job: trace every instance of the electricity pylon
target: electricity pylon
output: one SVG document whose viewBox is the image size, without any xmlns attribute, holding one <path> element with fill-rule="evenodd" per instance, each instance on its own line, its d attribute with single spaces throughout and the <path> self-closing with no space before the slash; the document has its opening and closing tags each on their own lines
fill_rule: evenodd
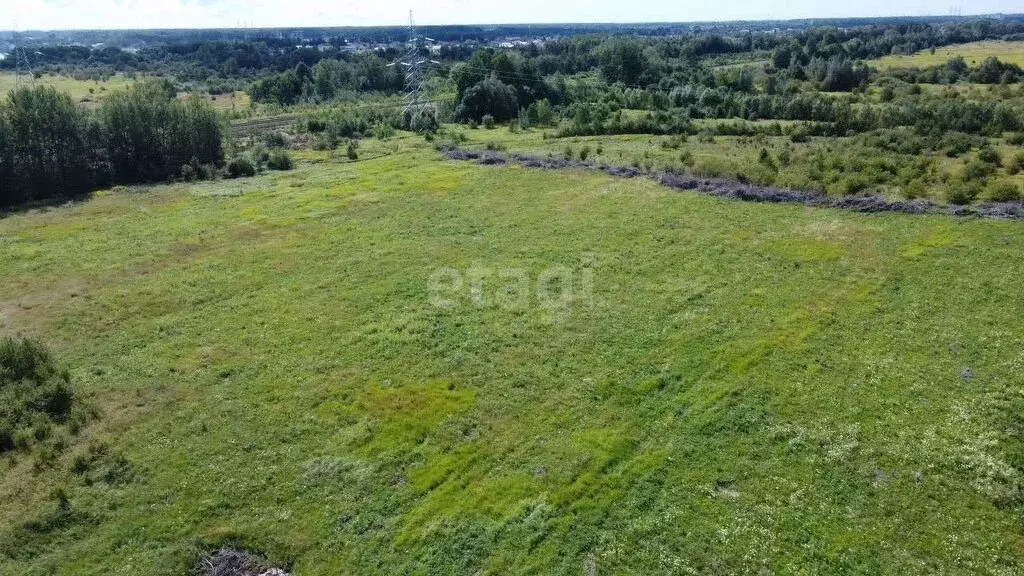
<svg viewBox="0 0 1024 576">
<path fill-rule="evenodd" d="M 404 55 L 394 62 L 388 65 L 388 67 L 400 66 L 404 70 L 405 102 L 404 112 L 416 111 L 422 108 L 428 103 L 425 94 L 426 71 L 430 64 L 440 64 L 440 62 L 422 57 L 420 53 L 424 42 L 433 42 L 433 38 L 419 37 L 416 29 L 412 9 L 409 14 L 408 37 L 408 46 Z"/>
<path fill-rule="evenodd" d="M 27 77 L 29 84 L 35 85 L 35 77 L 27 54 L 23 46 L 19 46 L 17 28 L 17 20 L 15 20 L 12 32 L 13 56 L 15 60 L 16 75 L 15 82 L 16 89 L 22 87 L 23 77 Z"/>
</svg>

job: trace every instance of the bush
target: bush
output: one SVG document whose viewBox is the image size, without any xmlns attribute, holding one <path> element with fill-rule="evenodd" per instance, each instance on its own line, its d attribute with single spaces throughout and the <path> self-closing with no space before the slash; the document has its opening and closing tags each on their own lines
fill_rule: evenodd
<svg viewBox="0 0 1024 576">
<path fill-rule="evenodd" d="M 271 153 L 266 166 L 271 170 L 281 171 L 285 171 L 293 169 L 294 163 L 290 154 L 284 150 L 276 150 Z"/>
<path fill-rule="evenodd" d="M 691 167 L 694 165 L 695 159 L 692 151 L 688 149 L 684 149 L 680 154 L 679 159 L 684 166 Z"/>
<path fill-rule="evenodd" d="M 986 199 L 997 202 L 1007 202 L 1020 200 L 1022 196 L 1020 186 L 1013 182 L 1007 181 L 1000 182 L 991 184 L 986 192 Z"/>
<path fill-rule="evenodd" d="M 993 164 L 983 162 L 978 159 L 969 161 L 964 167 L 961 178 L 964 181 L 980 181 L 985 179 L 996 170 Z"/>
<path fill-rule="evenodd" d="M 959 132 L 951 132 L 942 136 L 936 148 L 941 148 L 945 149 L 947 157 L 956 157 L 966 153 L 977 143 L 975 138 L 970 135 Z"/>
<path fill-rule="evenodd" d="M 693 170 L 696 175 L 709 178 L 713 178 L 722 177 L 730 171 L 727 165 L 723 161 L 716 157 L 705 158 L 694 164 Z"/>
<path fill-rule="evenodd" d="M 402 127 L 407 130 L 423 134 L 429 134 L 437 131 L 440 126 L 437 116 L 436 108 L 428 107 L 424 107 L 414 111 L 407 111 L 403 114 L 402 121 Z"/>
<path fill-rule="evenodd" d="M 1008 174 L 1015 175 L 1024 170 L 1024 153 L 1017 153 L 1008 159 L 1006 163 L 1006 170 Z"/>
<path fill-rule="evenodd" d="M 336 149 L 338 143 L 337 139 L 333 135 L 325 133 L 318 134 L 314 134 L 311 140 L 311 149 L 318 151 L 324 151 Z"/>
<path fill-rule="evenodd" d="M 374 128 L 373 132 L 375 137 L 380 140 L 386 140 L 392 137 L 397 133 L 394 127 L 388 124 L 382 123 L 378 123 Z"/>
<path fill-rule="evenodd" d="M 902 190 L 903 196 L 908 199 L 912 200 L 913 199 L 926 197 L 928 189 L 927 184 L 921 180 L 915 179 L 908 183 Z"/>
<path fill-rule="evenodd" d="M 270 158 L 270 151 L 262 144 L 257 144 L 249 151 L 248 155 L 258 172 L 264 168 L 265 168 Z"/>
<path fill-rule="evenodd" d="M 792 161 L 792 153 L 788 147 L 780 151 L 778 155 L 778 164 L 781 166 L 789 166 Z"/>
<path fill-rule="evenodd" d="M 236 157 L 229 162 L 227 166 L 227 174 L 229 178 L 251 177 L 256 175 L 256 167 L 248 158 L 242 157 Z"/>
<path fill-rule="evenodd" d="M 987 147 L 980 150 L 978 154 L 978 159 L 987 164 L 991 164 L 995 166 L 1001 166 L 1002 161 L 1001 156 L 998 151 L 993 148 Z"/>
<path fill-rule="evenodd" d="M 190 164 L 186 164 L 182 166 L 180 173 L 181 179 L 187 182 L 191 182 L 197 180 L 198 177 L 195 169 Z"/>
<path fill-rule="evenodd" d="M 350 141 L 347 146 L 346 151 L 347 158 L 352 161 L 358 160 L 357 145 L 355 141 Z"/>
<path fill-rule="evenodd" d="M 6 338 L 0 341 L 0 453 L 17 448 L 25 449 L 52 436 L 54 426 L 66 423 L 71 419 L 76 404 L 76 396 L 70 384 L 70 377 L 67 371 L 58 369 L 50 353 L 41 345 L 32 340 Z"/>
<path fill-rule="evenodd" d="M 493 129 L 495 126 L 495 117 L 489 114 L 485 114 L 482 118 L 481 122 L 485 129 Z"/>
<path fill-rule="evenodd" d="M 1011 133 L 1006 136 L 1006 143 L 1010 145 L 1017 146 L 1024 145 L 1024 133 L 1016 132 L 1018 133 Z"/>
<path fill-rule="evenodd" d="M 263 135 L 262 140 L 264 145 L 270 148 L 284 148 L 288 146 L 288 142 L 286 137 L 282 132 L 274 131 Z"/>
<path fill-rule="evenodd" d="M 971 203 L 980 195 L 981 189 L 981 185 L 976 182 L 961 182 L 952 184 L 947 191 L 946 196 L 949 203 L 957 205 L 966 205 Z"/>
<path fill-rule="evenodd" d="M 869 183 L 861 175 L 854 175 L 843 179 L 837 183 L 837 188 L 839 193 L 845 195 L 851 195 L 856 194 L 865 190 L 869 187 Z"/>
</svg>

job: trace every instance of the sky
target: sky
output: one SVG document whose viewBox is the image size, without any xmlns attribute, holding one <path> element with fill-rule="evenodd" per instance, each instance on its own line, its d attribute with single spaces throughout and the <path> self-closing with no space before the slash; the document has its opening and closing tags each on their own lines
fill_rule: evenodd
<svg viewBox="0 0 1024 576">
<path fill-rule="evenodd" d="M 823 2 L 819 0 L 734 0 L 727 2 L 680 0 L 514 0 L 510 1 L 430 0 L 0 0 L 0 29 L 36 30 L 146 28 L 201 28 L 400 25 L 407 23 L 409 9 L 413 10 L 417 24 L 559 23 L 572 22 L 658 22 L 811 18 L 866 16 L 892 16 L 949 15 L 954 8 L 964 14 L 1024 13 L 1024 0 L 859 0 L 851 2 Z"/>
</svg>

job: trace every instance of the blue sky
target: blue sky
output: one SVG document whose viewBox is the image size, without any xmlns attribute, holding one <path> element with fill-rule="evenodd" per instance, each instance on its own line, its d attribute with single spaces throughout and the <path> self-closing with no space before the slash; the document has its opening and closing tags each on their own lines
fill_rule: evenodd
<svg viewBox="0 0 1024 576">
<path fill-rule="evenodd" d="M 616 22 L 769 19 L 859 16 L 949 14 L 952 8 L 966 14 L 1024 12 L 1024 0 L 928 0 L 862 0 L 854 2 L 822 2 L 818 0 L 792 0 L 768 2 L 752 0 L 725 2 L 674 0 L 518 0 L 507 2 L 456 0 L 26 0 L 0 0 L 0 28 L 10 29 L 17 22 L 17 29 L 148 28 L 195 28 L 248 26 L 255 27 L 299 26 L 390 25 L 403 24 L 412 8 L 419 24 L 433 24 L 575 22 Z"/>
</svg>

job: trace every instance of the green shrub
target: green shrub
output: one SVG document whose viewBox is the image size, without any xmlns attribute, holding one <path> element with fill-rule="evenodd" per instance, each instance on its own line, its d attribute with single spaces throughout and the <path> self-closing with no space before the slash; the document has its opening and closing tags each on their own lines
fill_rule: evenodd
<svg viewBox="0 0 1024 576">
<path fill-rule="evenodd" d="M 790 165 L 792 161 L 792 151 L 787 147 L 779 152 L 778 157 L 778 162 L 779 166 L 785 167 Z"/>
<path fill-rule="evenodd" d="M 189 182 L 195 181 L 197 178 L 196 170 L 190 164 L 186 164 L 181 167 L 180 175 L 182 180 Z"/>
<path fill-rule="evenodd" d="M 396 134 L 395 128 L 389 124 L 383 123 L 378 123 L 374 128 L 374 135 L 377 139 L 382 140 L 386 140 L 392 137 Z"/>
<path fill-rule="evenodd" d="M 493 129 L 496 123 L 493 115 L 486 114 L 482 117 L 481 122 L 485 129 Z"/>
<path fill-rule="evenodd" d="M 980 150 L 978 154 L 978 159 L 987 164 L 991 164 L 997 166 L 1001 166 L 1002 161 L 1001 156 L 998 151 L 991 147 L 987 147 Z"/>
<path fill-rule="evenodd" d="M 862 175 L 852 175 L 840 180 L 837 184 L 838 192 L 843 195 L 851 195 L 856 194 L 865 190 L 869 187 L 869 183 Z"/>
<path fill-rule="evenodd" d="M 322 151 L 332 150 L 336 148 L 338 144 L 338 141 L 336 137 L 330 134 L 324 133 L 320 134 L 314 134 L 311 139 L 311 147 L 313 150 Z"/>
<path fill-rule="evenodd" d="M 971 203 L 981 194 L 981 185 L 976 182 L 960 182 L 952 184 L 947 190 L 946 197 L 949 203 L 957 205 L 966 205 Z"/>
<path fill-rule="evenodd" d="M 928 187 L 926 183 L 919 179 L 914 179 L 905 186 L 902 189 L 903 196 L 908 199 L 922 198 L 927 196 Z"/>
<path fill-rule="evenodd" d="M 264 168 L 270 160 L 270 152 L 266 146 L 258 143 L 252 147 L 248 154 L 249 157 L 258 171 Z"/>
<path fill-rule="evenodd" d="M 1006 162 L 1006 172 L 1011 175 L 1015 175 L 1024 170 L 1024 152 L 1020 152 L 1010 157 Z"/>
<path fill-rule="evenodd" d="M 288 146 L 288 141 L 284 134 L 278 131 L 273 131 L 263 135 L 262 140 L 264 145 L 270 148 L 283 148 Z"/>
<path fill-rule="evenodd" d="M 729 172 L 729 167 L 719 159 L 714 157 L 701 159 L 693 165 L 693 171 L 696 175 L 709 178 L 714 178 L 721 177 Z"/>
<path fill-rule="evenodd" d="M 1017 132 L 1008 134 L 1005 139 L 1008 144 L 1016 146 L 1024 145 L 1024 133 Z"/>
<path fill-rule="evenodd" d="M 251 177 L 256 175 L 256 168 L 252 161 L 244 157 L 235 157 L 227 164 L 227 174 L 229 178 Z"/>
<path fill-rule="evenodd" d="M 978 159 L 975 159 L 970 161 L 965 165 L 961 174 L 962 181 L 979 181 L 985 179 L 995 171 L 995 166 L 989 163 L 984 162 Z"/>
<path fill-rule="evenodd" d="M 791 142 L 796 143 L 804 143 L 809 141 L 809 134 L 807 128 L 801 125 L 793 129 L 792 133 L 790 134 L 790 138 Z"/>
<path fill-rule="evenodd" d="M 1006 181 L 1001 181 L 990 185 L 986 192 L 986 199 L 996 202 L 1007 202 L 1020 200 L 1022 196 L 1020 186 L 1014 182 Z"/>
<path fill-rule="evenodd" d="M 580 149 L 579 156 L 580 161 L 586 161 L 591 153 L 591 150 L 589 146 L 584 146 Z"/>
<path fill-rule="evenodd" d="M 679 159 L 681 163 L 685 166 L 690 167 L 694 166 L 695 159 L 692 151 L 688 149 L 684 149 L 680 154 Z"/>
<path fill-rule="evenodd" d="M 354 161 L 358 160 L 357 145 L 355 141 L 350 141 L 347 146 L 346 151 L 346 155 L 349 160 Z"/>
<path fill-rule="evenodd" d="M 284 150 L 276 150 L 271 153 L 267 163 L 267 167 L 272 170 L 281 171 L 285 171 L 293 169 L 294 163 L 290 154 Z"/>
<path fill-rule="evenodd" d="M 16 448 L 25 449 L 52 436 L 54 426 L 68 422 L 76 405 L 76 397 L 72 389 L 68 372 L 58 369 L 50 353 L 43 346 L 31 340 L 6 338 L 0 341 L 0 453 Z"/>
</svg>

